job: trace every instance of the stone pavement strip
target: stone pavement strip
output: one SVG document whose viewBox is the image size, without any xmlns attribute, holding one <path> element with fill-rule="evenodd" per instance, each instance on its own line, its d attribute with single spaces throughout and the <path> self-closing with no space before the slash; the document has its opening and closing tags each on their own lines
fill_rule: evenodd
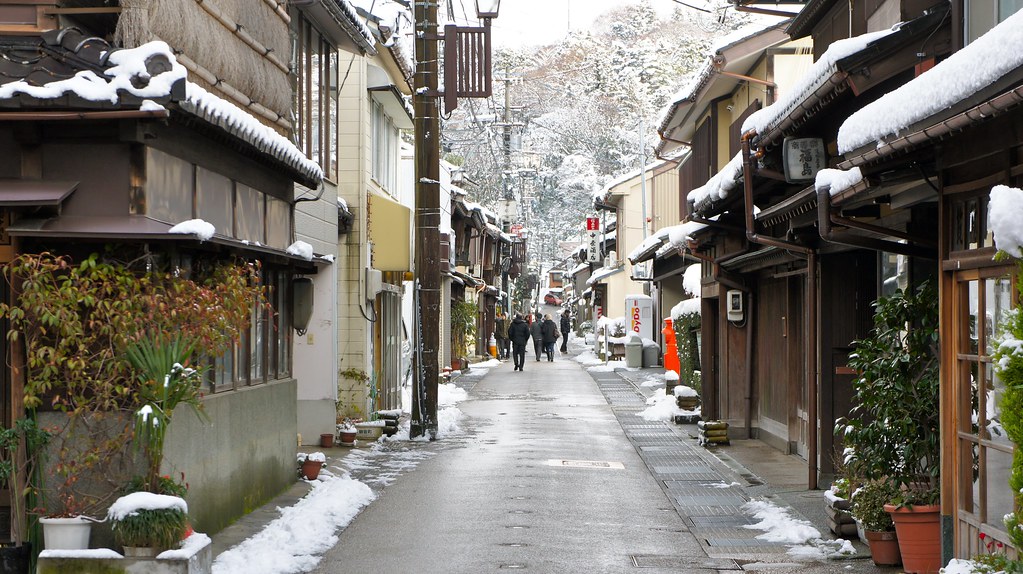
<svg viewBox="0 0 1023 574">
<path fill-rule="evenodd" d="M 473 370 L 455 380 L 470 396 L 457 406 L 465 413 L 461 432 L 434 442 L 392 442 L 352 451 L 344 448 L 325 451 L 333 465 L 370 485 L 380 496 L 339 535 L 339 543 L 323 557 L 317 573 L 380 572 L 470 573 L 503 570 L 542 572 L 671 572 L 700 573 L 740 571 L 894 573 L 874 566 L 858 541 L 856 558 L 800 561 L 787 554 L 788 546 L 755 538 L 761 531 L 743 527 L 756 521 L 739 508 L 750 499 L 765 499 L 811 521 L 827 537 L 822 492 L 805 491 L 805 464 L 756 441 L 733 441 L 732 445 L 709 450 L 697 445 L 694 426 L 641 419 L 647 397 L 663 390 L 639 387 L 635 370 L 585 371 L 578 363 L 562 358 L 552 363 L 527 360 L 524 372 L 514 372 L 510 361 L 488 371 Z M 302 482 L 282 497 L 213 538 L 215 554 L 246 537 L 274 517 L 276 507 L 292 503 L 307 487 Z"/>
</svg>

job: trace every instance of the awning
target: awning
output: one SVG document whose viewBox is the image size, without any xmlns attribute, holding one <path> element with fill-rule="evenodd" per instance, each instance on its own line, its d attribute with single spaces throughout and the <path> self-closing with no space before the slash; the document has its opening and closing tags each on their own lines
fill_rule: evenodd
<svg viewBox="0 0 1023 574">
<path fill-rule="evenodd" d="M 0 179 L 0 206 L 7 207 L 30 206 L 55 206 L 60 204 L 77 189 L 79 182 L 72 181 L 29 180 L 21 179 Z"/>
<path fill-rule="evenodd" d="M 388 197 L 370 192 L 368 196 L 368 238 L 373 244 L 372 267 L 381 271 L 396 271 L 403 272 L 412 270 L 411 246 L 412 210 Z"/>
<path fill-rule="evenodd" d="M 399 129 L 414 129 L 413 115 L 407 106 L 404 96 L 384 70 L 376 66 L 368 65 L 367 72 L 368 90 L 372 99 L 383 107 L 385 113 Z"/>
<path fill-rule="evenodd" d="M 288 263 L 306 271 L 315 271 L 315 262 L 288 253 L 283 250 L 226 237 L 216 235 L 206 241 L 201 241 L 193 234 L 169 233 L 171 225 L 148 217 L 136 215 L 118 216 L 63 216 L 47 218 L 26 218 L 15 221 L 7 230 L 11 236 L 94 240 L 98 241 L 123 240 L 177 242 L 189 242 L 227 248 L 284 263 Z M 321 265 L 326 260 L 316 259 Z"/>
</svg>

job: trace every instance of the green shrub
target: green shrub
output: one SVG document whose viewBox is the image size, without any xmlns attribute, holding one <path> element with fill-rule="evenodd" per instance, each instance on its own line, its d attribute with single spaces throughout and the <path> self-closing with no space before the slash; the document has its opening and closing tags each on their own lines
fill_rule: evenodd
<svg viewBox="0 0 1023 574">
<path fill-rule="evenodd" d="M 899 493 L 899 488 L 891 482 L 886 480 L 877 480 L 866 483 L 854 492 L 852 496 L 852 514 L 862 523 L 865 530 L 877 532 L 894 531 L 894 524 L 890 514 L 883 509 L 884 505 L 890 503 Z"/>
</svg>

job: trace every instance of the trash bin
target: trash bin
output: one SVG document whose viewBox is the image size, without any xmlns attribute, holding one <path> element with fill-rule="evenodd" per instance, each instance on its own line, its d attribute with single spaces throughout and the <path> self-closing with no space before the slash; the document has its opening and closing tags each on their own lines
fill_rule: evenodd
<svg viewBox="0 0 1023 574">
<path fill-rule="evenodd" d="M 640 368 L 643 364 L 643 346 L 642 339 L 638 333 L 633 332 L 628 338 L 625 344 L 625 351 L 626 367 L 633 368 Z"/>
<path fill-rule="evenodd" d="M 643 347 L 642 356 L 642 365 L 644 368 L 651 367 L 655 367 L 659 365 L 660 353 L 659 347 L 655 343 Z"/>
</svg>

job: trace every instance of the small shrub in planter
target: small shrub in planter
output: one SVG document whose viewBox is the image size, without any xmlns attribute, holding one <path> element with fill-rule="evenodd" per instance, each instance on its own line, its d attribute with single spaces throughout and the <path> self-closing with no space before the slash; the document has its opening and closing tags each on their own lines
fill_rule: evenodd
<svg viewBox="0 0 1023 574">
<path fill-rule="evenodd" d="M 876 532 L 885 532 L 894 531 L 894 524 L 890 514 L 884 510 L 884 505 L 887 504 L 899 494 L 899 489 L 893 482 L 882 480 L 868 482 L 853 493 L 852 500 L 852 514 L 863 524 L 864 530 Z"/>
<path fill-rule="evenodd" d="M 108 511 L 108 518 L 111 522 L 115 541 L 125 547 L 149 547 L 161 550 L 176 548 L 185 535 L 188 526 L 187 505 L 181 497 L 142 492 L 136 492 L 117 499 Z"/>
</svg>

